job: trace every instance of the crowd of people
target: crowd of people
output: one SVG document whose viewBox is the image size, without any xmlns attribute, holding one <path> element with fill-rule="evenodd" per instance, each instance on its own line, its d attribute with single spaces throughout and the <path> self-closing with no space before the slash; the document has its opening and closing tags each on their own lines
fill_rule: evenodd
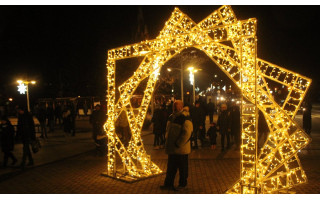
<svg viewBox="0 0 320 200">
<path fill-rule="evenodd" d="M 13 155 L 14 146 L 16 138 L 17 138 L 22 142 L 23 146 L 23 154 L 21 163 L 21 167 L 23 167 L 27 164 L 29 166 L 33 165 L 34 163 L 30 147 L 31 143 L 36 140 L 35 128 L 34 121 L 32 116 L 27 109 L 23 108 L 18 108 L 18 121 L 16 134 L 13 126 L 9 120 L 8 117 L 4 116 L 1 117 L 1 124 L 0 128 L 1 138 L 1 148 L 4 155 L 3 163 L 3 167 L 7 167 L 9 159 L 9 157 L 12 161 L 11 165 L 15 165 L 18 161 L 14 154 Z M 28 163 L 25 162 L 28 160 Z"/>
<path fill-rule="evenodd" d="M 214 103 L 209 98 L 208 103 L 206 103 L 200 99 L 196 101 L 194 106 L 190 106 L 186 105 L 190 111 L 190 118 L 193 125 L 193 130 L 190 139 L 191 148 L 198 149 L 200 145 L 205 147 L 209 141 L 211 149 L 216 149 L 216 144 L 217 132 L 221 133 L 221 147 L 224 151 L 225 143 L 225 137 L 227 141 L 226 147 L 230 148 L 232 143 L 236 144 L 236 148 L 239 148 L 240 138 L 240 112 L 239 108 L 236 104 L 232 104 L 228 110 L 227 104 L 221 104 L 220 106 L 219 113 Z M 167 106 L 164 102 L 163 104 L 156 106 L 155 110 L 152 117 L 154 140 L 154 149 L 159 149 L 163 148 L 166 140 L 165 136 L 166 130 L 166 125 L 169 117 L 172 111 L 170 113 L 170 109 L 172 109 L 172 103 Z M 217 123 L 214 122 L 213 117 L 215 113 L 219 114 L 218 117 Z M 209 118 L 210 126 L 206 128 L 206 119 L 207 115 Z"/>
<path fill-rule="evenodd" d="M 16 106 L 16 115 L 17 119 L 16 130 L 6 115 L 2 114 L 1 119 L 0 127 L 1 145 L 1 149 L 4 155 L 3 164 L 3 168 L 8 166 L 9 159 L 13 160 L 12 161 L 11 165 L 15 165 L 18 161 L 13 153 L 14 145 L 17 141 L 23 143 L 23 154 L 21 162 L 21 167 L 34 165 L 34 161 L 32 156 L 31 149 L 30 149 L 33 143 L 36 143 L 36 128 L 35 124 L 34 117 L 38 120 L 39 124 L 40 138 L 47 139 L 49 135 L 46 133 L 54 132 L 56 127 L 62 129 L 66 135 L 75 136 L 75 121 L 76 115 L 74 111 L 73 107 L 71 103 L 67 103 L 62 105 L 59 103 L 54 106 L 54 108 L 52 104 L 47 105 L 43 103 L 44 104 L 36 104 L 32 112 L 29 112 L 27 108 Z"/>
<path fill-rule="evenodd" d="M 47 138 L 47 127 L 46 129 L 47 125 L 49 128 L 48 132 L 54 132 L 55 126 L 57 124 L 59 128 L 63 128 L 63 129 L 66 134 L 70 134 L 71 136 L 75 136 L 75 123 L 76 113 L 74 107 L 74 105 L 70 102 L 64 104 L 58 103 L 53 106 L 52 104 L 48 104 L 46 107 L 46 104 L 36 104 L 33 111 L 33 115 L 37 118 L 40 124 L 41 138 Z"/>
<path fill-rule="evenodd" d="M 234 142 L 236 149 L 240 149 L 240 139 L 241 129 L 240 110 L 238 105 L 234 103 L 228 108 L 227 104 L 222 103 L 218 113 L 210 99 L 208 104 L 204 104 L 201 100 L 196 102 L 195 101 L 195 106 L 191 107 L 189 113 L 189 106 L 184 106 L 182 101 L 176 100 L 173 105 L 173 112 L 170 116 L 166 115 L 166 110 L 164 106 L 160 109 L 156 111 L 153 117 L 155 140 L 155 145 L 165 141 L 165 151 L 168 155 L 168 159 L 166 177 L 164 183 L 160 188 L 161 189 L 178 190 L 183 189 L 187 186 L 188 172 L 188 156 L 191 152 L 191 148 L 198 149 L 198 140 L 200 140 L 201 146 L 205 146 L 206 134 L 209 138 L 211 149 L 215 149 L 217 134 L 219 131 L 221 138 L 221 151 L 225 151 L 225 145 L 228 150 Z M 263 114 L 259 112 L 259 120 L 258 125 L 262 134 L 267 134 L 268 130 L 269 130 Z M 179 183 L 178 187 L 174 187 L 174 180 L 178 170 L 179 172 Z M 206 132 L 205 122 L 207 114 L 209 116 L 210 126 Z M 215 124 L 212 115 L 217 112 L 218 116 L 217 122 Z"/>
</svg>

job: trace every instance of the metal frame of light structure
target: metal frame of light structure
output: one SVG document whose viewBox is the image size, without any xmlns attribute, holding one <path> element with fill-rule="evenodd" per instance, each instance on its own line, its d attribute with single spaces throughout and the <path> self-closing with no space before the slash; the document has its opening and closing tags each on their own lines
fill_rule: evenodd
<svg viewBox="0 0 320 200">
<path fill-rule="evenodd" d="M 28 112 L 30 112 L 30 108 L 29 95 L 29 84 L 34 84 L 32 85 L 36 84 L 36 81 L 31 80 L 33 81 L 31 81 L 17 80 L 17 83 L 19 83 L 18 88 L 18 92 L 19 90 L 20 94 L 25 94 L 26 91 L 27 95 L 26 93 L 27 99 L 27 106 Z"/>
<path fill-rule="evenodd" d="M 108 139 L 108 157 L 107 174 L 115 178 L 126 176 L 136 179 L 147 177 L 161 173 L 161 169 L 153 163 L 145 151 L 141 137 L 141 131 L 157 78 L 153 72 L 158 69 L 166 62 L 185 48 L 194 47 L 206 53 L 217 65 L 242 91 L 241 112 L 242 131 L 241 136 L 241 148 L 240 179 L 226 193 L 274 193 L 282 189 L 288 189 L 298 184 L 307 182 L 307 178 L 297 155 L 298 151 L 306 146 L 311 140 L 298 124 L 293 120 L 311 83 L 311 79 L 258 58 L 257 59 L 256 19 L 238 20 L 230 6 L 222 6 L 196 25 L 193 20 L 176 8 L 156 39 L 116 48 L 108 51 L 107 68 L 107 81 L 108 85 L 107 98 L 108 119 L 104 126 Z M 139 56 L 145 56 L 135 73 L 118 88 L 115 84 L 115 76 L 116 60 L 130 58 Z M 121 112 L 126 112 L 132 134 L 131 141 L 126 149 L 115 133 L 115 123 Z M 258 156 L 257 151 L 257 129 L 258 109 L 262 112 L 266 119 L 270 132 L 268 137 Z M 289 92 L 282 106 L 275 102 L 267 84 L 267 79 L 274 81 L 287 87 Z M 138 85 L 144 78 L 148 80 L 142 103 L 137 113 L 133 112 L 130 99 Z M 116 173 L 116 154 L 117 152 L 123 164 L 123 174 Z M 120 92 L 120 97 L 116 102 L 116 88 Z M 226 40 L 232 42 L 232 47 L 223 44 Z"/>
</svg>

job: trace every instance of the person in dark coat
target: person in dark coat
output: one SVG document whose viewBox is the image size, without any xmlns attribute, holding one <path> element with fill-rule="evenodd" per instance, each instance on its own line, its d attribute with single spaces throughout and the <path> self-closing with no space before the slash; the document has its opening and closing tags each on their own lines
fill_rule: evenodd
<svg viewBox="0 0 320 200">
<path fill-rule="evenodd" d="M 312 122 L 311 113 L 312 107 L 311 103 L 307 102 L 304 109 L 303 114 L 303 128 L 308 135 L 312 134 L 311 133 L 312 126 Z"/>
<path fill-rule="evenodd" d="M 225 139 L 226 136 L 227 138 L 227 148 L 230 148 L 230 130 L 231 132 L 230 125 L 230 114 L 227 109 L 227 105 L 225 104 L 221 104 L 221 112 L 219 116 L 218 115 L 217 125 L 217 129 L 218 129 L 221 136 L 221 150 L 224 151 Z"/>
<path fill-rule="evenodd" d="M 89 119 L 89 121 L 92 126 L 92 137 L 95 143 L 97 151 L 100 155 L 104 155 L 106 152 L 104 151 L 105 147 L 105 138 L 103 139 L 98 139 L 98 136 L 103 134 L 104 133 L 103 126 L 106 121 L 106 115 L 104 111 L 98 103 L 95 107 L 95 109 L 92 113 Z"/>
<path fill-rule="evenodd" d="M 92 113 L 90 117 L 89 121 L 92 126 L 92 136 L 93 140 L 97 143 L 97 135 L 100 135 L 103 131 L 103 126 L 105 122 L 106 118 L 105 114 L 104 113 L 99 104 L 98 103 L 95 107 L 95 109 Z"/>
<path fill-rule="evenodd" d="M 163 110 L 159 108 L 158 108 L 156 109 L 155 110 L 153 116 L 151 120 L 151 121 L 153 124 L 154 143 L 154 149 L 159 149 L 160 147 L 164 142 L 163 133 L 162 134 L 163 127 L 165 124 L 164 120 L 165 120 L 163 116 L 164 116 Z"/>
<path fill-rule="evenodd" d="M 70 122 L 71 136 L 75 136 L 76 130 L 76 115 L 75 106 L 71 103 L 68 108 L 70 111 Z"/>
<path fill-rule="evenodd" d="M 216 124 L 212 122 L 211 124 L 210 122 L 210 126 L 207 132 L 208 137 L 209 135 L 211 148 L 212 149 L 214 150 L 216 147 L 216 138 L 217 136 L 216 132 L 217 132 Z"/>
<path fill-rule="evenodd" d="M 70 135 L 71 131 L 71 126 L 72 126 L 71 122 L 72 124 L 71 119 L 71 110 L 70 105 L 69 105 L 65 107 L 62 114 L 63 120 L 63 128 L 65 133 L 69 133 Z"/>
<path fill-rule="evenodd" d="M 14 129 L 11 123 L 8 119 L 8 118 L 4 116 L 2 117 L 1 118 L 0 130 L 1 146 L 2 151 L 4 154 L 3 167 L 7 167 L 8 159 L 11 158 L 12 160 L 12 165 L 13 165 L 18 161 L 12 152 L 14 148 Z"/>
<path fill-rule="evenodd" d="M 50 132 L 54 132 L 54 113 L 53 106 L 51 105 L 49 105 L 46 112 L 48 121 L 49 131 Z"/>
<path fill-rule="evenodd" d="M 38 110 L 38 112 L 36 116 L 40 124 L 41 134 L 40 138 L 48 138 L 47 135 L 46 120 L 46 110 L 44 106 L 45 105 L 41 105 Z"/>
<path fill-rule="evenodd" d="M 230 110 L 230 119 L 231 139 L 232 137 L 234 144 L 235 142 L 236 149 L 239 149 L 240 145 L 240 136 L 241 132 L 240 115 L 240 111 L 239 106 L 238 106 L 235 104 L 233 104 Z"/>
<path fill-rule="evenodd" d="M 61 129 L 62 125 L 62 108 L 60 103 L 58 103 L 55 107 L 54 111 L 55 123 L 56 124 L 58 120 L 58 124 Z"/>
<path fill-rule="evenodd" d="M 21 109 L 20 107 L 19 112 L 18 122 L 17 129 L 17 134 L 21 137 L 23 145 L 23 156 L 21 166 L 23 167 L 26 165 L 25 164 L 27 157 L 29 162 L 28 165 L 29 166 L 34 164 L 34 163 L 30 149 L 30 143 L 36 139 L 35 128 L 33 119 L 31 115 L 26 109 Z"/>
<path fill-rule="evenodd" d="M 206 115 L 205 112 L 201 106 L 199 101 L 198 100 L 195 104 L 195 106 L 192 110 L 191 115 L 193 126 L 193 131 L 191 139 L 192 139 L 192 144 L 191 144 L 193 148 L 198 149 L 198 144 L 197 140 L 200 139 L 201 143 L 202 146 L 203 144 L 204 137 L 203 133 L 205 133 L 205 119 Z"/>
<path fill-rule="evenodd" d="M 206 107 L 207 107 L 207 112 L 209 116 L 210 122 L 211 123 L 213 123 L 213 117 L 215 110 L 215 106 L 213 102 L 212 103 L 211 99 L 209 99 L 209 102 Z"/>
<path fill-rule="evenodd" d="M 161 132 L 163 140 L 161 144 L 160 142 L 160 148 L 164 148 L 165 143 L 166 139 L 165 140 L 166 129 L 167 121 L 169 116 L 166 108 L 166 104 L 164 102 L 161 106 L 162 114 L 163 121 L 162 119 L 163 124 L 161 125 L 162 129 L 161 127 Z"/>
</svg>

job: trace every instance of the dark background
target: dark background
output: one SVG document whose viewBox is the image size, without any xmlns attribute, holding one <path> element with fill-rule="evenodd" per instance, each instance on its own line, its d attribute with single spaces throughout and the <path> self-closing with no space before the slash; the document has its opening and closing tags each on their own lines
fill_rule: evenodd
<svg viewBox="0 0 320 200">
<path fill-rule="evenodd" d="M 153 6 L 0 6 L 0 93 L 3 98 L 14 97 L 19 97 L 16 80 L 20 78 L 37 80 L 37 85 L 30 88 L 31 99 L 50 97 L 91 96 L 104 96 L 106 88 L 106 50 L 141 41 L 145 39 L 136 35 L 141 32 L 141 26 L 147 26 L 149 39 L 154 39 L 159 33 L 170 16 L 175 6 Z M 258 18 L 258 57 L 313 79 L 311 94 L 314 100 L 318 100 L 319 52 L 319 30 L 318 26 L 320 17 L 318 10 L 320 6 L 231 6 L 239 20 L 244 20 L 250 18 Z M 221 6 L 214 5 L 198 6 L 194 5 L 188 6 L 176 6 L 198 23 Z"/>
</svg>

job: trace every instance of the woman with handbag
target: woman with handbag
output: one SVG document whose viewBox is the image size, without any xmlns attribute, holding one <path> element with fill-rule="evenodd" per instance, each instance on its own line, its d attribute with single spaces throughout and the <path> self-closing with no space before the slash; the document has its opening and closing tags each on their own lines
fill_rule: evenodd
<svg viewBox="0 0 320 200">
<path fill-rule="evenodd" d="M 20 107 L 19 112 L 18 123 L 17 130 L 17 134 L 21 137 L 23 145 L 23 156 L 22 160 L 21 167 L 24 167 L 25 165 L 26 160 L 28 157 L 29 163 L 26 165 L 30 166 L 34 164 L 34 163 L 30 149 L 30 144 L 34 141 L 36 140 L 35 129 L 34 123 L 33 119 L 31 115 L 26 109 L 21 109 Z"/>
</svg>

